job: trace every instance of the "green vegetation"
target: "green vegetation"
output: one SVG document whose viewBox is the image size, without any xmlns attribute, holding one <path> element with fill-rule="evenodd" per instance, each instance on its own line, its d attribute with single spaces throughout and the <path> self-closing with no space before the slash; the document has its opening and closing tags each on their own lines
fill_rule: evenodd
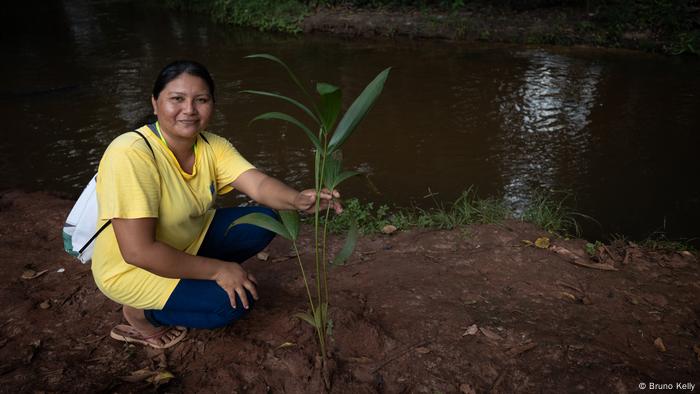
<svg viewBox="0 0 700 394">
<path fill-rule="evenodd" d="M 387 204 L 376 207 L 373 202 L 363 203 L 356 199 L 346 200 L 344 213 L 332 218 L 328 224 L 331 232 L 343 232 L 349 230 L 351 221 L 355 220 L 361 234 L 379 233 L 387 224 L 403 230 L 416 228 L 451 229 L 472 224 L 498 223 L 509 218 L 516 218 L 533 223 L 552 233 L 564 236 L 577 233 L 579 229 L 575 216 L 585 216 L 574 212 L 565 205 L 565 199 L 557 199 L 539 192 L 529 206 L 521 215 L 517 215 L 510 209 L 505 201 L 492 198 L 479 198 L 473 187 L 465 191 L 450 205 L 434 200 L 434 208 L 424 209 L 416 207 L 406 208 L 390 208 Z"/>
<path fill-rule="evenodd" d="M 691 0 L 623 0 L 603 1 L 592 1 L 597 12 L 594 21 L 608 32 L 607 41 L 619 44 L 625 37 L 635 33 L 647 41 L 659 40 L 669 43 L 664 45 L 664 50 L 668 53 L 677 54 L 688 53 L 697 54 L 700 47 L 700 20 L 698 16 L 697 1 Z"/>
<path fill-rule="evenodd" d="M 568 193 L 546 193 L 542 191 L 537 191 L 522 214 L 522 220 L 536 224 L 549 232 L 564 236 L 571 235 L 580 236 L 580 228 L 575 218 L 577 216 L 593 219 L 589 217 L 575 212 L 566 203 L 570 196 Z"/>
<path fill-rule="evenodd" d="M 342 101 L 342 94 L 339 88 L 328 83 L 318 82 L 315 87 L 319 97 L 314 98 L 287 65 L 276 57 L 266 54 L 247 56 L 253 59 L 263 59 L 274 62 L 283 67 L 302 94 L 304 99 L 310 103 L 308 106 L 293 98 L 270 92 L 251 90 L 243 91 L 247 93 L 272 98 L 294 105 L 314 122 L 311 128 L 291 115 L 279 112 L 267 112 L 256 117 L 251 122 L 261 120 L 274 120 L 287 122 L 302 130 L 312 143 L 315 152 L 314 159 L 314 186 L 316 197 L 313 221 L 314 233 L 315 281 L 315 297 L 313 294 L 296 243 L 300 228 L 300 219 L 297 211 L 279 211 L 280 221 L 259 213 L 250 214 L 236 220 L 231 226 L 245 223 L 260 226 L 276 233 L 292 242 L 303 279 L 308 298 L 310 311 L 294 315 L 315 327 L 323 361 L 327 359 L 326 344 L 332 328 L 332 321 L 328 315 L 329 302 L 327 240 L 329 218 L 331 207 L 330 203 L 321 217 L 321 193 L 335 191 L 342 182 L 359 173 L 354 171 L 342 171 L 342 160 L 341 147 L 367 114 L 382 91 L 391 69 L 384 69 L 369 83 L 341 117 Z M 358 235 L 357 229 L 351 217 L 346 243 L 330 263 L 336 265 L 343 264 L 353 251 Z"/>
<path fill-rule="evenodd" d="M 361 235 L 379 234 L 389 224 L 399 230 L 409 230 L 415 228 L 440 229 L 452 229 L 474 224 L 496 224 L 510 218 L 532 223 L 553 234 L 563 237 L 581 237 L 581 229 L 578 220 L 583 219 L 597 223 L 594 218 L 574 211 L 567 202 L 571 200 L 569 193 L 556 192 L 556 193 L 537 192 L 522 213 L 517 214 L 503 201 L 492 198 L 480 199 L 472 188 L 468 188 L 455 202 L 446 205 L 436 200 L 433 201 L 434 207 L 429 209 L 414 207 L 394 207 L 384 204 L 377 207 L 372 201 L 364 203 L 354 197 L 344 202 L 344 212 L 328 220 L 328 230 L 334 233 L 345 233 L 355 225 Z M 692 245 L 698 240 L 670 240 L 661 232 L 639 242 L 640 246 L 653 250 L 679 252 L 685 251 L 696 252 L 697 248 Z M 598 240 L 585 244 L 585 250 L 591 256 L 595 256 L 604 243 Z M 625 236 L 618 234 L 610 234 L 609 243 L 624 246 L 631 242 Z"/>
<path fill-rule="evenodd" d="M 621 46 L 663 51 L 670 54 L 697 54 L 700 49 L 700 22 L 697 0 L 499 0 L 487 2 L 482 0 L 235 0 L 166 0 L 166 4 L 176 8 L 209 13 L 214 20 L 238 26 L 252 27 L 264 31 L 276 31 L 290 33 L 299 33 L 305 17 L 320 7 L 331 8 L 340 6 L 358 9 L 387 9 L 419 15 L 449 14 L 448 20 L 440 23 L 451 27 L 454 37 L 474 36 L 480 40 L 517 41 L 533 44 L 554 44 L 569 45 L 578 43 L 616 47 Z M 533 13 L 532 23 L 541 20 L 547 21 L 543 28 L 527 29 L 522 37 L 506 36 L 498 32 L 509 26 L 501 26 L 504 16 L 512 18 L 511 24 L 514 28 L 527 22 L 528 18 L 521 20 L 524 12 Z M 498 20 L 498 25 L 483 25 L 483 20 Z M 390 36 L 395 28 L 388 26 L 384 34 Z M 474 21 L 482 21 L 478 26 Z"/>
<path fill-rule="evenodd" d="M 683 251 L 696 252 L 696 248 L 694 247 L 688 242 L 680 240 L 678 241 L 673 240 L 669 240 L 664 237 L 652 237 L 641 242 L 640 245 L 643 247 L 654 250 L 665 251 L 670 251 L 679 252 Z"/>
<path fill-rule="evenodd" d="M 296 0 L 166 0 L 171 7 L 186 10 L 209 13 L 214 21 L 242 27 L 251 27 L 263 31 L 272 31 L 288 33 L 299 33 L 301 29 L 301 23 L 310 10 L 308 3 Z"/>
<path fill-rule="evenodd" d="M 597 255 L 598 251 L 603 245 L 603 243 L 599 241 L 595 241 L 594 243 L 588 242 L 585 246 L 585 250 L 589 257 L 593 257 Z"/>
</svg>

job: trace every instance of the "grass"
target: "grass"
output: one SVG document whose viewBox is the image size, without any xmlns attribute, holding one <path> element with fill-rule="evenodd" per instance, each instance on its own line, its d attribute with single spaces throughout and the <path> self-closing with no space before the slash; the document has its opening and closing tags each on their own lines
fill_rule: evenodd
<svg viewBox="0 0 700 394">
<path fill-rule="evenodd" d="M 575 216 L 589 217 L 573 211 L 566 202 L 570 199 L 570 194 L 564 192 L 546 193 L 542 191 L 537 191 L 527 207 L 524 210 L 521 216 L 522 220 L 533 223 L 552 233 L 562 236 L 574 235 L 580 237 L 581 231 Z"/>
<path fill-rule="evenodd" d="M 660 251 L 669 251 L 676 252 L 687 251 L 695 253 L 698 250 L 690 244 L 691 239 L 687 241 L 683 240 L 669 240 L 662 237 L 656 237 L 654 238 L 649 238 L 640 242 L 640 246 L 648 249 Z"/>
<path fill-rule="evenodd" d="M 473 224 L 497 224 L 508 218 L 518 219 L 534 224 L 551 233 L 563 237 L 581 237 L 581 229 L 578 220 L 583 219 L 598 222 L 593 218 L 575 211 L 570 207 L 572 198 L 570 193 L 558 192 L 553 193 L 537 192 L 521 214 L 516 214 L 504 201 L 492 198 L 479 198 L 473 188 L 468 188 L 453 202 L 448 205 L 433 199 L 434 207 L 429 209 L 415 207 L 391 207 L 385 204 L 377 206 L 372 202 L 362 202 L 355 198 L 344 201 L 344 213 L 333 217 L 328 222 L 329 230 L 333 233 L 344 233 L 350 228 L 351 218 L 356 218 L 360 235 L 380 234 L 385 226 L 392 225 L 402 231 L 416 228 L 439 229 L 448 229 L 463 228 L 466 232 L 466 226 Z M 695 253 L 699 250 L 692 244 L 697 240 L 669 240 L 662 234 L 657 234 L 637 243 L 642 247 L 653 250 L 677 252 L 686 251 Z M 619 234 L 612 234 L 609 242 L 627 244 L 630 240 Z M 586 251 L 592 255 L 603 242 L 597 241 L 586 244 Z"/>
<path fill-rule="evenodd" d="M 390 224 L 402 230 L 413 228 L 453 229 L 471 224 L 498 223 L 513 216 L 512 211 L 504 201 L 492 198 L 479 198 L 473 188 L 468 188 L 452 203 L 448 205 L 434 199 L 434 207 L 429 209 L 414 207 L 405 208 L 401 207 L 391 208 L 387 205 L 381 205 L 377 207 L 371 202 L 363 203 L 356 199 L 350 199 L 344 202 L 344 213 L 329 219 L 329 230 L 336 233 L 347 231 L 350 225 L 351 217 L 356 219 L 360 233 L 364 235 L 380 233 L 385 226 Z"/>
</svg>

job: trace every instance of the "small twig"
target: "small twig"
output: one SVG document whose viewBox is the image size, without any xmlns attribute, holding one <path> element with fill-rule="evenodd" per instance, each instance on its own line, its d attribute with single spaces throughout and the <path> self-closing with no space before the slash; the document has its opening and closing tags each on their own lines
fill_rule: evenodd
<svg viewBox="0 0 700 394">
<path fill-rule="evenodd" d="M 617 262 L 618 255 L 612 253 L 607 246 L 603 244 L 602 246 L 605 252 L 610 256 L 613 261 L 613 262 Z"/>
<path fill-rule="evenodd" d="M 73 298 L 73 296 L 79 292 L 82 288 L 82 286 L 79 286 L 74 290 L 62 301 L 61 306 L 65 305 L 69 300 Z"/>
<path fill-rule="evenodd" d="M 494 391 L 497 387 L 502 381 L 506 373 L 506 371 L 502 371 L 492 385 L 489 390 L 489 393 L 493 393 Z"/>
<path fill-rule="evenodd" d="M 530 343 L 526 343 L 510 348 L 505 354 L 511 357 L 515 357 L 532 349 L 536 347 L 538 343 L 532 342 L 528 342 Z"/>
<path fill-rule="evenodd" d="M 2 328 L 6 325 L 10 323 L 15 320 L 12 318 L 11 318 L 6 321 L 2 323 L 0 323 L 0 328 Z"/>
<path fill-rule="evenodd" d="M 625 249 L 625 255 L 623 259 L 622 264 L 625 265 L 629 263 L 630 252 L 629 249 Z"/>
<path fill-rule="evenodd" d="M 560 281 L 555 282 L 559 285 L 563 287 L 568 288 L 582 294 L 585 294 L 585 292 L 579 288 L 573 285 L 571 285 L 561 281 Z"/>
<path fill-rule="evenodd" d="M 566 260 L 572 264 L 588 268 L 609 271 L 618 271 L 615 267 L 609 264 L 597 263 L 589 263 L 584 261 L 579 257 L 575 254 L 567 249 L 556 245 L 552 245 L 549 249 L 562 256 L 566 257 Z"/>
<path fill-rule="evenodd" d="M 588 268 L 601 270 L 608 271 L 618 271 L 616 268 L 611 265 L 607 264 L 595 263 L 587 263 L 576 259 L 572 260 L 569 260 L 569 262 L 575 265 L 576 265 Z"/>
<path fill-rule="evenodd" d="M 86 275 L 92 272 L 90 270 L 86 270 L 86 271 L 79 272 L 73 275 L 72 278 L 73 280 L 77 280 Z"/>
<path fill-rule="evenodd" d="M 391 357 L 378 366 L 372 370 L 371 374 L 375 373 L 391 362 L 399 358 L 407 353 L 416 347 L 420 347 L 428 345 L 433 342 L 431 340 L 426 341 L 418 342 L 408 347 L 399 353 L 392 357 Z"/>
</svg>

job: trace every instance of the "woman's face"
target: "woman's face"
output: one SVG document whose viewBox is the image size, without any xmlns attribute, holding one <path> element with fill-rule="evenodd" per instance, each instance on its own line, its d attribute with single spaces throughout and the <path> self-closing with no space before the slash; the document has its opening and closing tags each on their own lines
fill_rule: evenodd
<svg viewBox="0 0 700 394">
<path fill-rule="evenodd" d="M 214 102 L 207 85 L 202 78 L 184 73 L 168 83 L 160 93 L 158 99 L 152 98 L 152 105 L 162 131 L 171 137 L 193 139 L 201 131 L 205 129 L 212 115 L 214 108 Z"/>
</svg>

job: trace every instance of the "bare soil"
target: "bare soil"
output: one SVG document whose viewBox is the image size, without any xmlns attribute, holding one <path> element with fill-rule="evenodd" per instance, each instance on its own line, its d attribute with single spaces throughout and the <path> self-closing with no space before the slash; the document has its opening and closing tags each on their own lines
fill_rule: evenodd
<svg viewBox="0 0 700 394">
<path fill-rule="evenodd" d="M 328 377 L 330 392 L 337 393 L 497 393 L 568 392 L 625 393 L 638 391 L 640 382 L 700 384 L 700 263 L 692 254 L 654 252 L 629 244 L 608 245 L 591 260 L 583 250 L 586 241 L 559 239 L 527 223 L 511 221 L 498 225 L 478 225 L 452 231 L 413 231 L 363 238 L 347 264 L 331 271 L 333 332 Z M 244 264 L 259 278 L 261 299 L 247 318 L 223 330 L 192 330 L 184 342 L 164 352 L 110 340 L 108 330 L 122 320 L 119 306 L 98 292 L 88 268 L 62 252 L 61 225 L 73 202 L 39 193 L 4 192 L 0 199 L 0 259 L 3 266 L 0 284 L 0 392 L 64 392 L 79 393 L 165 391 L 169 392 L 282 393 L 322 392 L 326 390 L 312 328 L 291 315 L 306 309 L 305 295 L 295 259 L 290 258 L 289 242 L 275 239 L 265 261 L 254 258 Z M 554 247 L 540 248 L 523 242 L 548 237 Z M 301 250 L 309 254 L 308 239 Z"/>
<path fill-rule="evenodd" d="M 333 7 L 320 7 L 304 18 L 301 27 L 305 33 L 328 33 L 341 36 L 370 38 L 379 37 L 407 37 L 421 39 L 440 39 L 461 42 L 491 42 L 515 44 L 544 44 L 597 46 L 662 51 L 674 43 L 665 41 L 660 36 L 649 31 L 629 30 L 617 37 L 596 21 L 596 12 L 582 7 L 569 7 L 565 6 L 537 8 L 529 10 L 516 10 L 500 7 L 474 7 L 470 10 L 455 12 L 445 12 L 430 8 L 394 10 L 388 9 L 368 9 L 337 6 Z"/>
</svg>

